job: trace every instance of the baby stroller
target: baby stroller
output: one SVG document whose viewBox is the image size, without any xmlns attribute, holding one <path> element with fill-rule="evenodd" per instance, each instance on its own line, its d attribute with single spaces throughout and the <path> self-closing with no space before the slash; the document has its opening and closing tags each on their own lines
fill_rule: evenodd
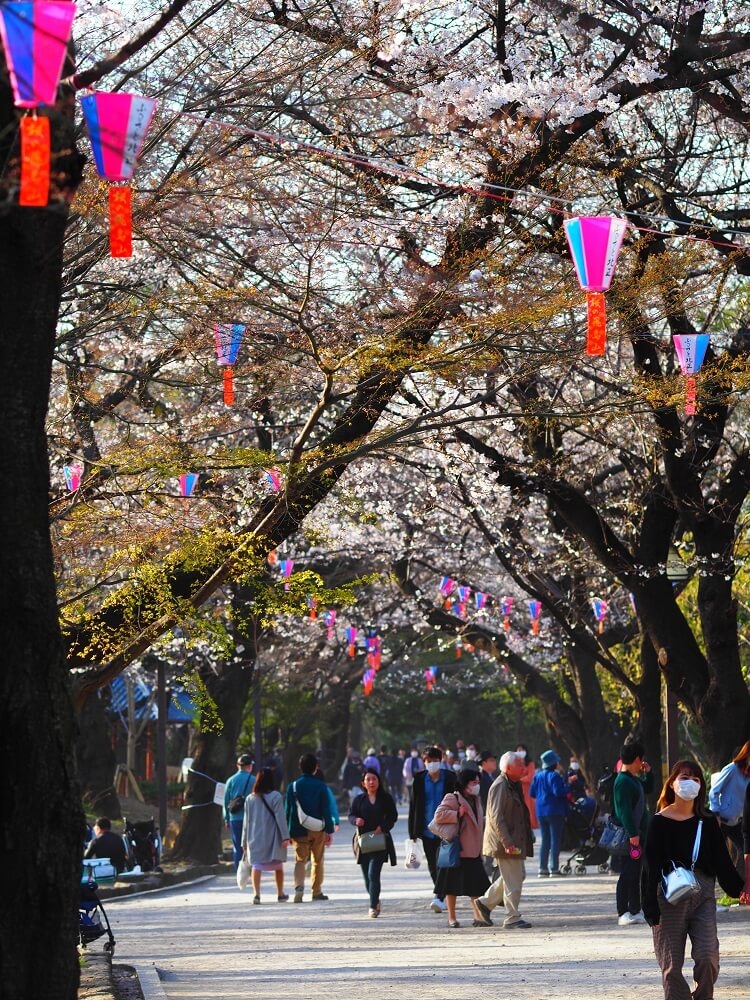
<svg viewBox="0 0 750 1000">
<path fill-rule="evenodd" d="M 161 840 L 152 816 L 150 820 L 131 822 L 124 818 L 125 839 L 128 845 L 129 860 L 133 866 L 140 866 L 141 872 L 160 871 Z"/>
<path fill-rule="evenodd" d="M 569 844 L 574 844 L 572 856 L 560 867 L 562 872 L 569 874 L 573 871 L 578 875 L 586 874 L 586 865 L 596 865 L 599 873 L 609 872 L 608 853 L 598 846 L 598 837 L 596 825 L 597 804 L 593 798 L 586 796 L 571 804 L 565 823 L 564 836 Z"/>
<path fill-rule="evenodd" d="M 91 865 L 84 864 L 84 872 L 81 880 L 79 906 L 79 948 L 84 949 L 90 943 L 106 934 L 107 940 L 104 944 L 104 951 L 114 955 L 115 941 L 107 914 L 98 896 L 96 879 L 94 874 L 95 870 Z"/>
</svg>

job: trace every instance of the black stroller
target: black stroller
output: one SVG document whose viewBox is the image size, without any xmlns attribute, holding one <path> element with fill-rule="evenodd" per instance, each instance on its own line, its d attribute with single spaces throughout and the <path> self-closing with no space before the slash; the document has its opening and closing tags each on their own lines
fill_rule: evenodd
<svg viewBox="0 0 750 1000">
<path fill-rule="evenodd" d="M 150 820 L 131 822 L 124 818 L 125 839 L 128 846 L 129 860 L 132 866 L 139 865 L 142 872 L 160 871 L 161 843 L 158 829 L 152 816 Z"/>
<path fill-rule="evenodd" d="M 106 934 L 107 940 L 104 944 L 104 951 L 114 955 L 115 945 L 115 939 L 111 929 L 109 919 L 98 895 L 97 884 L 93 868 L 84 864 L 84 873 L 81 881 L 79 905 L 79 947 L 84 950 L 89 944 Z"/>
<path fill-rule="evenodd" d="M 608 852 L 598 846 L 598 832 L 596 824 L 597 806 L 593 797 L 580 798 L 571 804 L 566 818 L 563 836 L 563 842 L 573 853 L 560 869 L 565 875 L 574 871 L 576 875 L 585 875 L 587 865 L 596 865 L 599 873 L 609 872 Z"/>
</svg>

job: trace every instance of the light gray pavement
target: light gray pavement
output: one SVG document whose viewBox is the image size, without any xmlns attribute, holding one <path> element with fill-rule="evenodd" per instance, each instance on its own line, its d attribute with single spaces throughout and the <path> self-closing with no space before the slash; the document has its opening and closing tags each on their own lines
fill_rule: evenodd
<svg viewBox="0 0 750 1000">
<path fill-rule="evenodd" d="M 614 902 L 615 876 L 595 873 L 558 879 L 537 879 L 535 859 L 529 863 L 522 905 L 523 916 L 534 925 L 530 930 L 505 930 L 500 926 L 503 910 L 495 910 L 496 927 L 472 929 L 469 900 L 459 900 L 460 929 L 448 929 L 446 917 L 429 912 L 429 876 L 425 866 L 416 872 L 403 869 L 401 855 L 406 823 L 402 817 L 395 832 L 400 864 L 383 870 L 382 916 L 370 920 L 359 868 L 352 859 L 349 827 L 343 826 L 326 856 L 325 889 L 331 901 L 310 903 L 308 885 L 304 904 L 277 904 L 271 874 L 263 875 L 261 906 L 253 905 L 251 889 L 240 892 L 232 880 L 224 876 L 195 886 L 109 901 L 106 907 L 118 942 L 115 961 L 137 967 L 147 1000 L 306 1000 L 313 998 L 335 1000 L 474 1000 L 478 997 L 506 1000 L 663 1000 L 648 926 L 617 927 Z M 718 916 L 722 969 L 714 1000 L 750 1000 L 750 908 L 735 908 Z"/>
</svg>

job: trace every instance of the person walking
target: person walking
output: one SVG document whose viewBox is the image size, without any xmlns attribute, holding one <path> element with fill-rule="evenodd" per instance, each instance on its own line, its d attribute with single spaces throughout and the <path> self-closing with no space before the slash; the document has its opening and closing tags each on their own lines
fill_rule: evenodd
<svg viewBox="0 0 750 1000">
<path fill-rule="evenodd" d="M 236 764 L 238 770 L 226 781 L 224 799 L 224 815 L 226 826 L 230 832 L 233 848 L 233 860 L 235 873 L 242 855 L 242 833 L 245 813 L 244 808 L 247 797 L 252 790 L 255 779 L 253 772 L 254 760 L 249 754 L 243 753 L 238 757 Z"/>
<path fill-rule="evenodd" d="M 532 781 L 529 792 L 531 798 L 535 801 L 537 818 L 541 832 L 539 877 L 560 877 L 559 858 L 564 820 L 568 810 L 567 788 L 558 768 L 561 759 L 557 753 L 550 749 L 541 755 L 542 769 L 536 772 Z"/>
<path fill-rule="evenodd" d="M 517 744 L 516 752 L 523 754 L 525 761 L 524 773 L 521 781 L 524 793 L 524 798 L 530 815 L 532 830 L 538 829 L 539 825 L 536 815 L 535 801 L 530 796 L 530 788 L 536 771 L 536 767 L 533 759 L 529 753 L 525 744 Z"/>
<path fill-rule="evenodd" d="M 260 888 L 262 872 L 274 872 L 278 902 L 286 902 L 289 897 L 284 891 L 284 874 L 283 865 L 287 859 L 287 849 L 290 839 L 282 795 L 274 789 L 274 774 L 272 768 L 264 767 L 256 778 L 251 793 L 245 801 L 243 826 L 241 842 L 244 855 L 250 862 L 254 904 L 261 903 Z"/>
<path fill-rule="evenodd" d="M 332 842 L 334 823 L 326 784 L 314 776 L 319 763 L 313 753 L 302 754 L 299 760 L 300 776 L 286 787 L 285 814 L 294 850 L 295 865 L 294 869 L 295 903 L 303 902 L 306 862 L 311 861 L 312 901 L 328 901 L 328 896 L 323 893 L 324 865 L 324 851 Z"/>
<path fill-rule="evenodd" d="M 488 889 L 489 881 L 483 867 L 481 853 L 484 816 L 479 796 L 480 786 L 478 771 L 474 766 L 461 768 L 457 775 L 457 787 L 455 792 L 447 793 L 438 807 L 430 827 L 431 831 L 443 839 L 452 840 L 457 836 L 460 844 L 460 865 L 456 868 L 438 868 L 436 893 L 445 898 L 449 927 L 457 929 L 460 925 L 456 917 L 457 896 L 469 896 L 474 914 L 474 926 L 486 926 L 486 921 L 476 904 L 476 899 Z"/>
<path fill-rule="evenodd" d="M 529 929 L 532 925 L 522 918 L 519 907 L 523 883 L 526 875 L 525 858 L 533 856 L 533 841 L 530 818 L 524 799 L 521 781 L 525 768 L 525 759 L 522 753 L 510 751 L 503 754 L 500 760 L 500 774 L 493 783 L 489 791 L 482 853 L 494 856 L 499 874 L 484 895 L 477 898 L 476 904 L 486 924 L 492 925 L 491 912 L 495 906 L 504 904 L 506 911 L 503 927 L 511 929 Z"/>
<path fill-rule="evenodd" d="M 456 773 L 442 766 L 442 750 L 434 746 L 425 749 L 423 754 L 424 770 L 415 774 L 408 815 L 408 827 L 409 837 L 413 840 L 421 840 L 433 886 L 433 896 L 429 907 L 435 913 L 445 912 L 446 906 L 444 896 L 439 894 L 437 888 L 438 869 L 436 864 L 440 840 L 429 828 L 438 807 L 446 795 L 455 790 L 457 782 Z"/>
<path fill-rule="evenodd" d="M 621 765 L 613 786 L 613 812 L 615 820 L 626 830 L 631 847 L 630 853 L 620 857 L 620 872 L 616 889 L 616 900 L 619 926 L 626 926 L 644 922 L 645 918 L 641 908 L 641 891 L 640 886 L 642 863 L 642 850 L 649 823 L 649 815 L 645 796 L 653 790 L 653 777 L 650 766 L 644 759 L 644 750 L 638 740 L 624 743 L 620 754 Z"/>
<path fill-rule="evenodd" d="M 750 739 L 738 751 L 733 758 L 712 780 L 709 796 L 709 804 L 712 812 L 719 817 L 722 832 L 727 840 L 727 845 L 736 867 L 741 874 L 744 870 L 742 827 L 743 808 L 746 790 L 750 784 Z"/>
<path fill-rule="evenodd" d="M 642 901 L 645 918 L 652 928 L 655 955 L 661 970 L 665 1000 L 712 1000 L 719 971 L 719 945 L 717 933 L 715 894 L 716 878 L 729 896 L 737 897 L 742 890 L 742 880 L 735 869 L 723 836 L 714 816 L 705 808 L 706 786 L 701 769 L 694 761 L 682 760 L 673 766 L 664 784 L 657 805 L 658 810 L 651 822 L 645 838 Z M 662 877 L 672 871 L 675 865 L 694 870 L 699 890 L 670 903 L 665 897 Z M 691 942 L 695 988 L 692 992 L 682 973 L 688 936 Z"/>
<path fill-rule="evenodd" d="M 424 765 L 417 748 L 413 747 L 410 752 L 410 756 L 404 760 L 402 772 L 403 785 L 407 790 L 408 799 L 410 804 L 413 796 L 413 786 L 414 780 L 417 774 L 424 770 Z"/>
<path fill-rule="evenodd" d="M 390 832 L 398 820 L 398 811 L 392 796 L 383 789 L 378 771 L 368 768 L 362 780 L 363 792 L 353 800 L 348 820 L 357 828 L 353 844 L 356 862 L 360 865 L 369 899 L 368 915 L 372 918 L 377 918 L 380 914 L 381 872 L 386 860 L 390 860 L 391 867 L 396 865 L 396 852 Z M 383 849 L 366 851 L 359 835 L 368 833 L 383 834 Z"/>
</svg>

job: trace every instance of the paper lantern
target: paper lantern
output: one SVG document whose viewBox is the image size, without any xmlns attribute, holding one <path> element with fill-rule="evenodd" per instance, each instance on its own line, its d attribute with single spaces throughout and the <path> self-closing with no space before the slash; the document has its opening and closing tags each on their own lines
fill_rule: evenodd
<svg viewBox="0 0 750 1000">
<path fill-rule="evenodd" d="M 290 559 L 283 560 L 280 560 L 278 564 L 282 577 L 286 581 L 284 588 L 287 593 L 290 589 L 290 585 L 288 581 L 293 571 L 294 565 L 294 561 Z"/>
<path fill-rule="evenodd" d="M 604 355 L 606 347 L 606 312 L 603 292 L 609 288 L 627 226 L 625 221 L 609 216 L 590 217 L 577 217 L 564 221 L 564 227 L 570 251 L 581 288 L 587 292 L 588 325 L 586 353 L 593 356 Z"/>
<path fill-rule="evenodd" d="M 694 415 L 696 411 L 696 381 L 694 376 L 700 369 L 704 361 L 710 338 L 708 334 L 700 334 L 696 335 L 675 335 L 673 339 L 681 370 L 686 377 L 685 406 L 685 414 Z"/>
<path fill-rule="evenodd" d="M 316 620 L 317 616 L 317 598 L 312 595 L 308 595 L 306 601 L 309 612 L 309 616 L 311 620 Z"/>
<path fill-rule="evenodd" d="M 591 602 L 595 618 L 598 623 L 598 631 L 600 635 L 603 631 L 603 623 L 608 611 L 608 606 L 607 602 L 600 598 L 593 598 Z"/>
<path fill-rule="evenodd" d="M 357 627 L 348 626 L 345 631 L 347 646 L 347 655 L 353 658 L 356 654 Z"/>
<path fill-rule="evenodd" d="M 233 369 L 246 328 L 245 324 L 214 324 L 214 331 L 218 364 L 223 367 L 223 400 L 226 405 L 233 405 L 234 401 Z"/>
<path fill-rule="evenodd" d="M 334 637 L 334 631 L 337 612 L 335 609 L 329 609 L 324 614 L 324 620 L 327 630 L 327 638 L 330 642 Z"/>
<path fill-rule="evenodd" d="M 192 473 L 179 475 L 180 490 L 182 497 L 187 498 L 191 497 L 193 494 L 199 478 L 198 474 Z"/>
<path fill-rule="evenodd" d="M 479 611 L 483 610 L 485 608 L 487 600 L 487 594 L 480 592 L 475 592 L 474 596 L 476 609 Z"/>
<path fill-rule="evenodd" d="M 539 635 L 539 622 L 542 610 L 542 605 L 540 601 L 536 600 L 530 600 L 528 603 L 530 615 L 532 623 L 532 631 L 534 635 Z"/>
<path fill-rule="evenodd" d="M 276 469 L 264 470 L 264 480 L 270 485 L 274 491 L 279 491 L 281 488 L 281 477 L 279 471 Z M 226 390 L 224 400 L 227 402 Z M 226 389 L 226 380 L 225 382 L 225 391 Z"/>
<path fill-rule="evenodd" d="M 82 472 L 82 468 L 77 465 L 66 465 L 62 467 L 68 490 L 71 492 L 76 492 L 80 486 Z"/>
<path fill-rule="evenodd" d="M 438 666 L 430 666 L 425 670 L 423 674 L 425 681 L 427 692 L 433 692 L 438 673 Z"/>
<path fill-rule="evenodd" d="M 514 601 L 514 598 L 510 597 L 503 597 L 501 603 L 501 608 L 503 616 L 503 627 L 505 631 L 510 631 L 510 617 L 512 613 Z"/>
<path fill-rule="evenodd" d="M 35 109 L 41 105 L 54 105 L 77 6 L 60 0 L 34 0 L 34 2 L 9 2 L 0 4 L 0 29 L 15 105 L 20 108 Z M 49 197 L 50 163 L 50 119 L 35 114 L 20 120 L 21 154 L 21 169 L 19 193 L 19 204 L 25 206 L 47 206 Z"/>
<path fill-rule="evenodd" d="M 155 100 L 128 93 L 110 93 L 96 92 L 81 98 L 81 104 L 88 128 L 97 171 L 102 179 L 117 183 L 127 182 L 131 179 L 156 106 Z M 112 257 L 130 257 L 132 253 L 132 199 L 130 187 L 126 185 L 109 188 L 110 252 Z"/>
</svg>

